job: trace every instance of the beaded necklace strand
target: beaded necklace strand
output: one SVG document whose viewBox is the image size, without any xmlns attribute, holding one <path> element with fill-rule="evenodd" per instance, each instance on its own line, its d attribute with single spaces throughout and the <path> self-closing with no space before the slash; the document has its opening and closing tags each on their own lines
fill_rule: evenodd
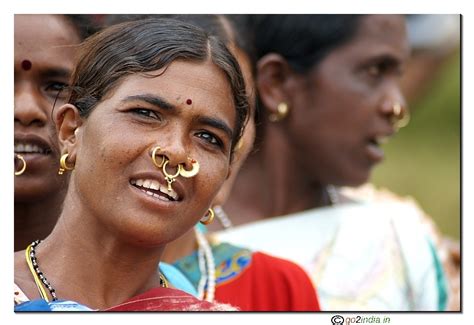
<svg viewBox="0 0 474 325">
<path fill-rule="evenodd" d="M 43 273 L 39 268 L 38 262 L 36 257 L 36 253 L 35 248 L 43 241 L 39 240 L 36 240 L 29 245 L 25 251 L 25 257 L 30 271 L 34 279 L 36 285 L 40 294 L 41 298 L 49 302 L 48 295 L 46 294 L 45 287 L 47 288 L 53 301 L 57 301 L 56 290 L 52 286 Z M 160 281 L 160 287 L 168 288 L 169 286 L 168 282 L 162 273 L 160 271 L 159 275 Z"/>
</svg>

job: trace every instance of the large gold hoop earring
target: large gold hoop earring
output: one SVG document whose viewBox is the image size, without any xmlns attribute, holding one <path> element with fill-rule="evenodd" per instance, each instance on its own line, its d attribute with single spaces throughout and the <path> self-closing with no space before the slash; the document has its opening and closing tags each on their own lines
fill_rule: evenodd
<svg viewBox="0 0 474 325">
<path fill-rule="evenodd" d="M 176 179 L 180 173 L 180 169 L 178 164 L 178 166 L 177 171 L 175 175 L 170 175 L 166 170 L 166 166 L 169 162 L 169 160 L 166 160 L 163 165 L 162 168 L 163 172 L 165 176 L 165 180 L 167 181 L 168 185 L 168 191 L 171 191 L 172 189 L 171 185 Z"/>
<path fill-rule="evenodd" d="M 154 164 L 157 168 L 161 168 L 163 165 L 165 161 L 165 156 L 162 156 L 162 160 L 160 164 L 157 163 L 156 158 L 156 153 L 162 149 L 160 148 L 162 147 L 158 146 L 154 148 L 152 152 L 152 160 Z"/>
<path fill-rule="evenodd" d="M 74 169 L 74 166 L 67 166 L 67 162 L 66 162 L 68 155 L 68 153 L 66 153 L 62 155 L 60 159 L 60 167 L 58 171 L 58 174 L 61 175 L 66 171 L 69 171 Z"/>
<path fill-rule="evenodd" d="M 200 223 L 205 224 L 203 225 L 207 225 L 211 223 L 213 223 L 212 222 L 214 218 L 215 214 L 212 208 L 209 208 L 206 215 L 204 217 L 200 219 Z"/>
<path fill-rule="evenodd" d="M 26 169 L 26 162 L 22 155 L 18 154 L 15 154 L 16 158 L 20 160 L 22 163 L 23 164 L 19 171 L 15 171 L 15 176 L 18 176 L 23 174 Z"/>
<path fill-rule="evenodd" d="M 194 159 L 188 157 L 188 159 L 191 163 L 192 167 L 191 170 L 185 170 L 185 168 L 183 164 L 179 164 L 178 169 L 179 169 L 179 173 L 182 177 L 189 178 L 193 177 L 199 173 L 200 167 L 199 162 Z"/>
</svg>

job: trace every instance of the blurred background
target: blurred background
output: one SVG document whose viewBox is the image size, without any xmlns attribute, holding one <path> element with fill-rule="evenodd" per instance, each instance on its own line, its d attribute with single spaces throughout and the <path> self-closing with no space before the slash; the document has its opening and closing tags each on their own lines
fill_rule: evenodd
<svg viewBox="0 0 474 325">
<path fill-rule="evenodd" d="M 412 47 L 412 56 L 403 78 L 403 86 L 411 113 L 411 120 L 385 147 L 386 159 L 374 172 L 372 180 L 377 187 L 388 188 L 397 194 L 414 198 L 426 213 L 432 217 L 443 234 L 459 240 L 460 234 L 460 197 L 461 161 L 460 150 L 461 132 L 460 127 L 461 123 L 460 52 L 460 43 L 461 17 L 457 15 L 408 15 L 407 20 L 409 37 Z"/>
</svg>

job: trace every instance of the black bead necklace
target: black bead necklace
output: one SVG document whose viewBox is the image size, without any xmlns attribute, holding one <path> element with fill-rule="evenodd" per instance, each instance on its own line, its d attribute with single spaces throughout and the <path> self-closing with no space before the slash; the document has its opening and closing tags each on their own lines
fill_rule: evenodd
<svg viewBox="0 0 474 325">
<path fill-rule="evenodd" d="M 51 296 L 53 301 L 57 301 L 56 290 L 52 286 L 39 268 L 35 250 L 38 245 L 43 241 L 37 240 L 30 245 L 30 251 L 29 255 L 30 263 L 33 269 L 30 268 L 30 271 L 36 273 L 36 276 L 33 276 L 40 292 L 42 291 L 41 288 L 42 284 L 47 288 Z M 166 279 L 160 271 L 159 277 L 160 281 L 160 287 L 168 288 L 168 283 Z M 47 297 L 42 297 L 45 298 Z"/>
<path fill-rule="evenodd" d="M 59 300 L 57 298 L 57 297 L 55 289 L 52 286 L 41 271 L 40 272 L 39 266 L 37 261 L 35 249 L 41 241 L 39 240 L 35 240 L 31 245 L 29 257 L 35 273 L 36 273 L 37 277 L 34 276 L 36 285 L 39 287 L 43 284 L 48 290 L 49 291 L 53 301 Z M 36 281 L 39 279 L 40 282 Z"/>
</svg>

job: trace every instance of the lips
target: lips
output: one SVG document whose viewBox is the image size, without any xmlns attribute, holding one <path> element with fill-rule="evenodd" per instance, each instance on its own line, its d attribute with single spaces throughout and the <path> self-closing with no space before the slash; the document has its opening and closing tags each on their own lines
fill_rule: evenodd
<svg viewBox="0 0 474 325">
<path fill-rule="evenodd" d="M 375 133 L 371 136 L 367 138 L 366 143 L 367 153 L 370 159 L 375 162 L 380 162 L 384 157 L 384 152 L 381 147 L 381 145 L 386 144 L 395 131 L 391 130 L 386 130 L 388 131 Z"/>
</svg>

